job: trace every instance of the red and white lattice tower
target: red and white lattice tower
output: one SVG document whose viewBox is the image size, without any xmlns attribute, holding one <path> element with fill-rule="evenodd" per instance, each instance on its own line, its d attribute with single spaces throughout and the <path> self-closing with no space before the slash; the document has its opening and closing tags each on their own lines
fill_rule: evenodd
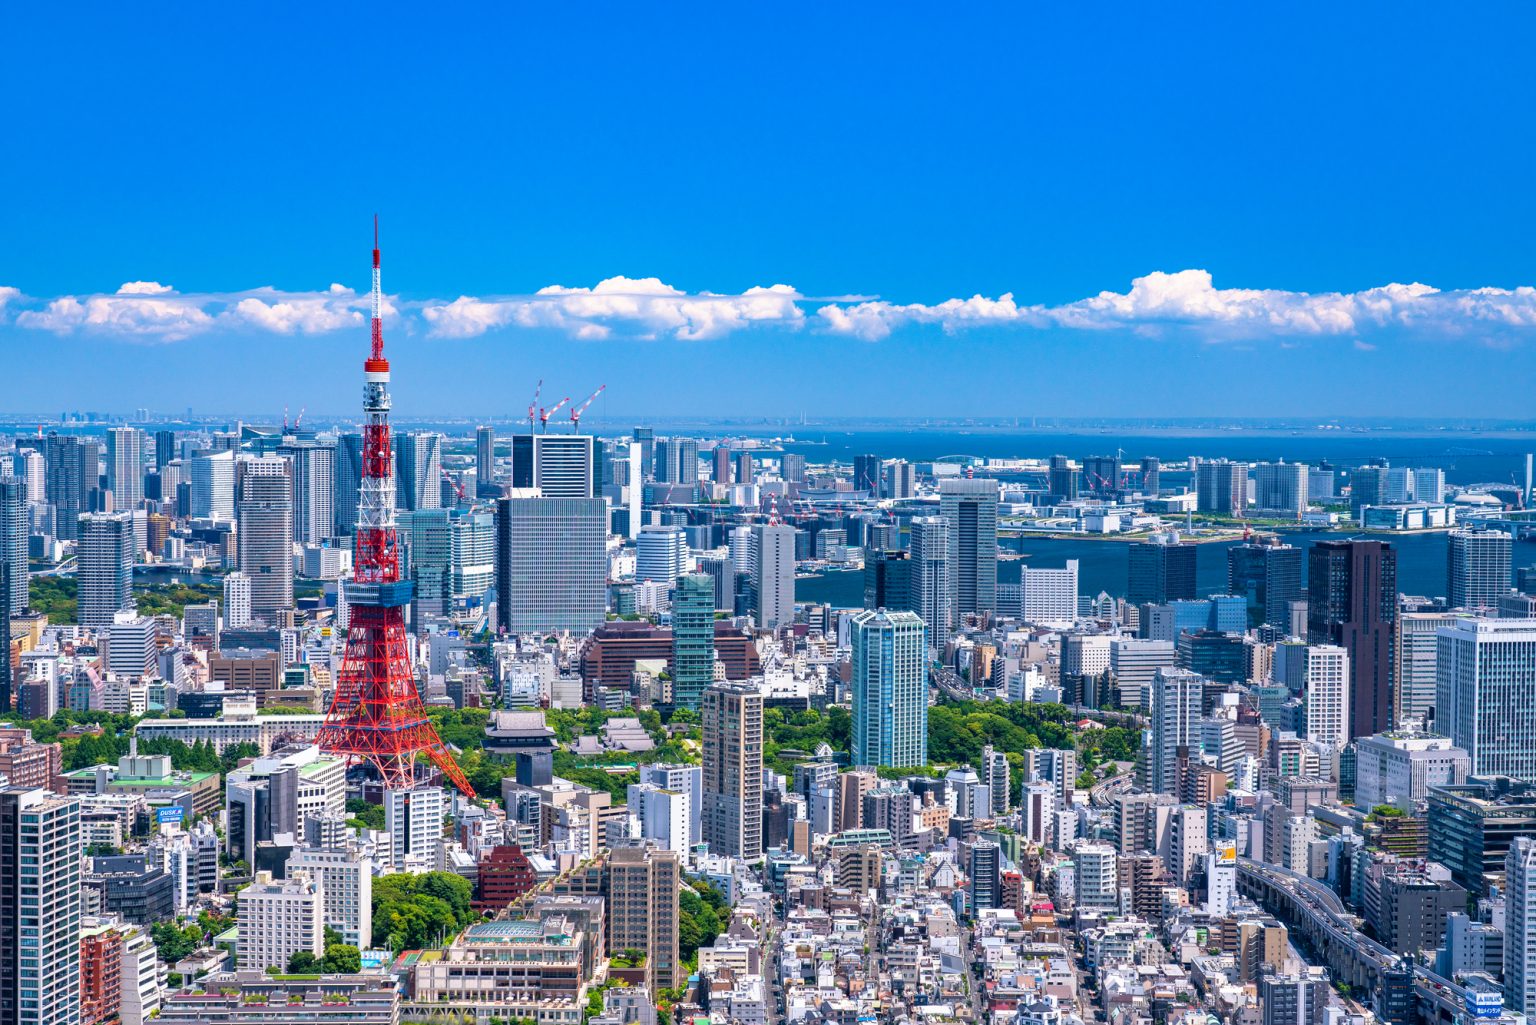
<svg viewBox="0 0 1536 1025">
<path fill-rule="evenodd" d="M 389 425 L 389 362 L 384 358 L 381 317 L 380 256 L 375 218 L 371 308 L 371 352 L 365 364 L 363 449 L 353 579 L 345 584 L 350 617 L 346 649 L 329 713 L 316 741 L 324 751 L 374 766 L 387 789 L 405 789 L 416 785 L 414 766 L 418 754 L 426 754 L 458 789 L 473 798 L 475 793 L 431 724 L 416 687 L 408 653 L 404 611 L 412 596 L 412 582 L 401 577 L 395 522 L 395 485 Z"/>
</svg>

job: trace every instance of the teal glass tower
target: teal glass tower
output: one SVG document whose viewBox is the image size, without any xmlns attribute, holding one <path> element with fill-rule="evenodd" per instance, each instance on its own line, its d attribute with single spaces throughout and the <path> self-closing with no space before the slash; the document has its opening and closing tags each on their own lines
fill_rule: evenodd
<svg viewBox="0 0 1536 1025">
<path fill-rule="evenodd" d="M 686 574 L 677 579 L 672 598 L 673 660 L 673 707 L 699 710 L 704 690 L 713 683 L 715 590 L 713 578 L 707 574 Z"/>
</svg>

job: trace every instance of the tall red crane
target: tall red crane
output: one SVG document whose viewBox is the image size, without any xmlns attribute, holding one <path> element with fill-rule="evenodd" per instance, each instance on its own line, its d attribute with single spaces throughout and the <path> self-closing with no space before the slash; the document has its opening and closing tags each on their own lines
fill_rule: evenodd
<svg viewBox="0 0 1536 1025">
<path fill-rule="evenodd" d="M 474 799 L 475 793 L 427 716 L 409 661 L 404 611 L 412 596 L 412 581 L 402 577 L 395 522 L 395 482 L 390 440 L 390 365 L 384 356 L 381 314 L 380 258 L 376 217 L 372 277 L 370 354 L 364 365 L 364 432 L 353 579 L 345 585 L 350 614 L 346 648 L 331 706 L 316 741 L 322 750 L 374 767 L 387 789 L 408 789 L 416 785 L 415 766 L 417 755 L 426 754 L 460 791 Z"/>
<path fill-rule="evenodd" d="M 579 429 L 580 418 L 591 405 L 606 388 L 606 384 L 603 384 L 578 407 L 573 407 L 570 413 L 570 420 L 573 433 Z"/>
<path fill-rule="evenodd" d="M 554 406 L 546 410 L 541 409 L 539 415 L 541 432 L 547 430 L 548 421 L 559 409 L 563 407 L 572 400 L 567 396 Z"/>
<path fill-rule="evenodd" d="M 533 398 L 528 409 L 528 417 L 530 425 L 530 432 L 533 432 L 538 411 L 538 404 L 542 389 L 543 382 L 541 378 L 538 382 Z"/>
</svg>

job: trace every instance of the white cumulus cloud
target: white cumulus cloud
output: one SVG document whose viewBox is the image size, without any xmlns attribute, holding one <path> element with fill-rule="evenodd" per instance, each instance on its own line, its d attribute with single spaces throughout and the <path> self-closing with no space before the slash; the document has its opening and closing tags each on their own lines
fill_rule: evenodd
<svg viewBox="0 0 1536 1025">
<path fill-rule="evenodd" d="M 1039 331 L 1131 331 L 1146 337 L 1188 337 L 1208 342 L 1269 340 L 1286 347 L 1301 339 L 1337 337 L 1365 348 L 1398 338 L 1436 338 L 1508 345 L 1536 334 L 1536 287 L 1442 290 L 1420 283 L 1383 285 L 1354 292 L 1318 292 L 1218 287 L 1208 270 L 1188 269 L 1136 277 L 1125 292 L 1109 291 L 1057 305 L 1020 303 L 1013 293 L 907 304 L 857 295 L 812 299 L 786 284 L 750 288 L 740 293 L 686 292 L 655 277 L 609 277 L 590 287 L 550 285 L 529 294 L 410 302 L 386 295 L 382 308 L 387 319 L 437 338 L 468 339 L 499 332 L 542 329 L 582 340 L 637 339 L 713 340 L 755 329 L 799 330 L 876 341 L 908 328 L 937 329 L 950 335 L 972 330 L 1003 329 L 1023 334 Z M 34 298 L 13 287 L 0 287 L 0 322 L 56 333 L 171 341 L 217 331 L 315 335 L 361 329 L 366 325 L 368 296 L 336 283 L 318 291 L 289 291 L 266 287 L 226 293 L 184 293 L 158 281 L 130 281 L 110 293 Z"/>
</svg>

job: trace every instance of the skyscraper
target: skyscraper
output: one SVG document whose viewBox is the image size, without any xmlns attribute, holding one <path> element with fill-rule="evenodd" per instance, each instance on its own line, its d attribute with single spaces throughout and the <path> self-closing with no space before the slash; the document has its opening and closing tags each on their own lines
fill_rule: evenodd
<svg viewBox="0 0 1536 1025">
<path fill-rule="evenodd" d="M 251 580 L 251 609 L 256 617 L 274 622 L 276 612 L 293 607 L 293 543 L 292 490 L 289 462 L 275 456 L 242 461 L 239 465 L 236 500 L 238 560 L 239 568 Z"/>
<path fill-rule="evenodd" d="M 1192 600 L 1196 598 L 1196 568 L 1197 546 L 1190 544 L 1155 540 L 1150 542 L 1138 542 L 1129 546 L 1127 601 L 1134 605 L 1166 603 L 1179 600 Z"/>
<path fill-rule="evenodd" d="M 1141 492 L 1148 497 L 1158 497 L 1160 489 L 1160 474 L 1161 466 L 1159 457 L 1144 457 L 1140 462 Z"/>
<path fill-rule="evenodd" d="M 1512 839 L 1505 861 L 1505 913 L 1506 917 L 1504 965 L 1505 1011 L 1528 1016 L 1536 1013 L 1536 840 L 1528 836 L 1519 836 Z"/>
<path fill-rule="evenodd" d="M 916 517 L 911 521 L 909 542 L 911 607 L 927 626 L 929 644 L 939 647 L 946 641 L 954 623 L 952 590 L 950 585 L 949 530 L 947 522 L 941 517 Z"/>
<path fill-rule="evenodd" d="M 79 937 L 81 932 L 83 839 L 78 798 L 56 796 L 45 790 L 10 787 L 0 791 L 0 1021 L 22 1025 L 63 1025 L 79 1021 L 80 999 Z"/>
<path fill-rule="evenodd" d="M 913 610 L 912 593 L 912 569 L 914 564 L 907 552 L 866 548 L 864 560 L 864 596 L 863 607 L 867 609 Z"/>
<path fill-rule="evenodd" d="M 396 474 L 397 482 L 396 507 L 404 512 L 441 507 L 441 435 L 427 432 L 407 432 L 396 435 Z"/>
<path fill-rule="evenodd" d="M 30 575 L 28 556 L 29 527 L 25 497 L 26 493 L 26 481 L 13 476 L 0 476 L 0 559 L 8 568 L 8 584 L 6 590 L 0 592 L 0 602 L 5 602 L 7 593 L 9 615 L 20 615 L 28 608 Z"/>
<path fill-rule="evenodd" d="M 715 651 L 714 642 L 714 615 L 716 604 L 715 580 L 707 574 L 687 574 L 677 577 L 672 600 L 673 660 L 673 706 L 699 711 L 703 692 L 713 681 Z"/>
<path fill-rule="evenodd" d="M 632 483 L 638 484 L 646 480 L 654 479 L 655 445 L 655 436 L 653 428 L 637 426 L 632 430 L 632 442 L 639 444 L 641 479 Z"/>
<path fill-rule="evenodd" d="M 878 495 L 881 472 L 881 461 L 878 456 L 869 454 L 854 455 L 852 473 L 852 486 L 855 491 L 867 491 L 872 495 Z"/>
<path fill-rule="evenodd" d="M 234 452 L 224 451 L 192 458 L 190 463 L 191 503 L 190 515 L 194 517 L 217 517 L 229 520 L 235 517 L 235 483 L 236 473 Z"/>
<path fill-rule="evenodd" d="M 1236 545 L 1228 549 L 1228 594 L 1244 596 L 1246 602 L 1249 628 L 1267 624 L 1282 629 L 1287 629 L 1290 603 L 1306 599 L 1302 582 L 1303 554 L 1300 548 L 1280 543 L 1277 535 L 1257 535 L 1252 542 Z"/>
<path fill-rule="evenodd" d="M 1468 613 L 1400 613 L 1396 625 L 1394 644 L 1393 694 L 1393 722 L 1398 728 L 1411 721 L 1423 724 L 1436 712 L 1434 718 L 1441 719 L 1436 708 L 1437 694 L 1438 630 L 1466 617 Z M 1436 731 L 1444 733 L 1446 729 L 1437 721 Z"/>
<path fill-rule="evenodd" d="M 80 514 L 94 510 L 100 504 L 97 497 L 100 487 L 100 442 L 95 439 L 85 439 L 49 434 L 45 442 L 46 500 L 58 510 L 56 519 L 59 539 L 77 540 Z"/>
<path fill-rule="evenodd" d="M 1199 725 L 1201 712 L 1203 676 L 1181 668 L 1164 668 L 1157 671 L 1151 686 L 1150 731 L 1147 772 L 1148 791 L 1154 793 L 1177 794 L 1179 790 L 1178 768 L 1180 748 L 1187 749 L 1193 757 L 1200 749 Z"/>
<path fill-rule="evenodd" d="M 131 515 L 127 513 L 81 515 L 80 520 L 78 560 L 78 620 L 81 626 L 96 628 L 111 625 L 118 611 L 133 610 L 132 575 L 135 541 Z"/>
<path fill-rule="evenodd" d="M 521 434 L 512 437 L 512 486 L 518 489 L 537 488 L 542 496 L 548 498 L 590 498 L 600 495 L 594 470 L 593 437 L 585 435 Z"/>
<path fill-rule="evenodd" d="M 1201 511 L 1240 518 L 1245 514 L 1247 498 L 1247 464 L 1221 460 L 1201 460 L 1196 472 L 1197 496 L 1197 508 Z"/>
<path fill-rule="evenodd" d="M 1078 498 L 1078 476 L 1069 459 L 1062 454 L 1050 457 L 1047 481 L 1049 494 L 1059 501 L 1070 501 Z"/>
<path fill-rule="evenodd" d="M 318 544 L 334 536 L 335 525 L 336 469 L 337 450 L 334 445 L 304 439 L 289 441 L 277 448 L 276 453 L 289 461 L 290 468 L 293 541 L 298 544 Z"/>
<path fill-rule="evenodd" d="M 761 693 L 752 685 L 723 683 L 712 685 L 703 692 L 701 716 L 703 732 L 702 815 L 702 835 L 712 854 L 735 857 L 751 863 L 762 856 L 763 705 Z"/>
<path fill-rule="evenodd" d="M 681 484 L 698 483 L 698 440 L 693 438 L 675 436 L 659 439 L 655 445 L 655 480 L 660 483 Z"/>
<path fill-rule="evenodd" d="M 144 433 L 136 428 L 128 427 L 117 427 L 109 430 L 107 438 L 106 464 L 108 489 L 112 491 L 115 511 L 130 511 L 138 507 L 143 501 L 143 459 Z"/>
<path fill-rule="evenodd" d="M 177 445 L 176 434 L 175 430 L 162 429 L 155 432 L 153 437 L 155 464 L 157 469 L 162 468 L 172 460 L 177 458 Z"/>
<path fill-rule="evenodd" d="M 1391 727 L 1391 676 L 1394 630 L 1397 612 L 1396 552 L 1389 543 L 1378 541 L 1347 540 L 1317 542 L 1308 552 L 1308 643 L 1340 645 L 1348 652 L 1352 678 L 1350 699 L 1350 738 L 1375 734 Z"/>
<path fill-rule="evenodd" d="M 602 622 L 606 612 L 607 553 L 607 505 L 602 498 L 500 498 L 496 504 L 496 585 L 500 627 L 512 633 L 566 630 L 584 633 Z"/>
<path fill-rule="evenodd" d="M 1255 508 L 1297 518 L 1306 511 L 1309 498 L 1308 493 L 1309 467 L 1304 464 L 1280 462 L 1275 463 L 1263 462 L 1256 464 L 1254 469 L 1255 487 Z"/>
<path fill-rule="evenodd" d="M 653 581 L 670 587 L 688 568 L 689 548 L 683 528 L 677 526 L 644 526 L 636 540 L 636 559 L 635 582 Z"/>
<path fill-rule="evenodd" d="M 948 550 L 953 614 L 957 623 L 969 614 L 988 614 L 996 612 L 998 483 L 994 480 L 980 478 L 976 479 L 946 479 L 940 483 L 940 511 L 948 525 L 949 541 Z"/>
<path fill-rule="evenodd" d="M 747 485 L 755 483 L 755 463 L 752 451 L 748 450 L 734 452 L 735 480 L 737 484 Z"/>
<path fill-rule="evenodd" d="M 927 653 L 926 626 L 916 613 L 866 609 L 855 616 L 849 629 L 852 646 L 852 736 L 850 744 L 853 765 L 890 766 L 923 766 L 927 764 Z"/>
<path fill-rule="evenodd" d="M 712 481 L 718 484 L 729 485 L 732 481 L 732 470 L 731 449 L 726 445 L 720 442 L 711 452 L 712 474 Z"/>
<path fill-rule="evenodd" d="M 417 615 L 441 616 L 448 613 L 451 602 L 450 566 L 451 562 L 450 510 L 439 508 L 399 513 L 397 533 L 402 550 L 402 571 L 414 582 L 413 601 Z"/>
<path fill-rule="evenodd" d="M 493 512 L 482 508 L 466 512 L 456 512 L 450 521 L 450 590 L 455 601 L 474 606 L 483 595 L 494 586 L 496 554 L 495 518 Z"/>
<path fill-rule="evenodd" d="M 751 555 L 752 573 L 753 615 L 758 629 L 775 631 L 792 623 L 794 615 L 795 589 L 795 527 L 771 522 L 753 526 Z"/>
<path fill-rule="evenodd" d="M 1462 619 L 1443 626 L 1438 632 L 1436 730 L 1450 737 L 1471 758 L 1471 773 L 1477 776 L 1504 776 L 1536 783 L 1536 706 L 1531 683 L 1536 676 L 1536 619 Z"/>
<path fill-rule="evenodd" d="M 495 432 L 493 427 L 483 425 L 476 428 L 476 493 L 478 497 L 487 498 L 499 495 L 500 490 L 495 481 Z"/>
<path fill-rule="evenodd" d="M 1449 606 L 1453 608 L 1492 608 L 1511 590 L 1513 538 L 1511 534 L 1497 530 L 1470 528 L 1450 531 L 1449 535 L 1447 579 Z"/>
<path fill-rule="evenodd" d="M 1119 456 L 1090 456 L 1083 460 L 1083 478 L 1090 496 L 1101 499 L 1113 499 L 1121 493 L 1122 462 Z"/>
<path fill-rule="evenodd" d="M 356 535 L 358 500 L 361 485 L 363 440 L 361 433 L 346 433 L 338 436 L 336 449 L 334 511 L 335 519 L 335 536 L 339 538 L 352 538 Z"/>
</svg>

